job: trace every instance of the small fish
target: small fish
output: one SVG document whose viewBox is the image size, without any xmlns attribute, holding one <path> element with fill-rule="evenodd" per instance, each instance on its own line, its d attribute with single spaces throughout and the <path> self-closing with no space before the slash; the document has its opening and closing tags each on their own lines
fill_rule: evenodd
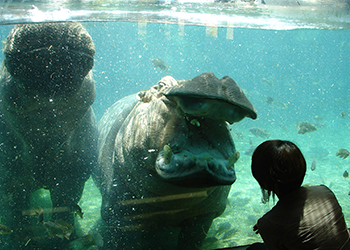
<svg viewBox="0 0 350 250">
<path fill-rule="evenodd" d="M 316 169 L 316 162 L 317 162 L 314 157 L 312 164 L 311 165 L 311 171 L 317 170 Z"/>
<path fill-rule="evenodd" d="M 8 227 L 4 225 L 0 224 L 0 235 L 3 235 L 10 234 L 14 231 L 12 230 Z"/>
<path fill-rule="evenodd" d="M 50 237 L 57 237 L 62 239 L 65 238 L 68 240 L 69 240 L 70 235 L 73 233 L 74 229 L 74 227 L 65 221 L 63 220 L 57 220 L 56 222 L 52 222 L 50 221 L 41 223 L 43 224 L 43 225 L 46 229 Z"/>
<path fill-rule="evenodd" d="M 103 245 L 103 239 L 101 235 L 97 232 L 91 232 L 91 230 L 88 234 L 81 237 L 69 243 L 66 249 L 67 250 L 89 249 L 93 249 L 93 247 L 102 247 Z"/>
<path fill-rule="evenodd" d="M 287 109 L 288 108 L 288 104 L 281 102 L 275 102 L 274 107 L 276 107 L 282 109 Z"/>
<path fill-rule="evenodd" d="M 311 123 L 307 122 L 302 122 L 297 125 L 298 133 L 299 134 L 304 134 L 310 132 L 316 131 L 317 129 L 315 125 Z"/>
<path fill-rule="evenodd" d="M 266 139 L 270 137 L 270 134 L 264 129 L 256 127 L 252 127 L 254 128 L 250 128 L 249 131 L 254 135 L 258 137 L 260 137 Z"/>
<path fill-rule="evenodd" d="M 348 150 L 346 149 L 340 149 L 336 152 L 336 156 L 340 158 L 346 159 L 349 155 L 350 154 Z"/>
<path fill-rule="evenodd" d="M 83 215 L 84 213 L 82 211 L 81 207 L 77 204 L 73 206 L 72 211 L 75 215 L 77 215 L 82 219 L 83 219 Z"/>
<path fill-rule="evenodd" d="M 271 104 L 274 100 L 272 97 L 268 96 L 266 99 L 266 103 L 268 104 Z"/>
<path fill-rule="evenodd" d="M 346 114 L 344 110 L 340 115 L 341 118 L 345 118 L 346 116 Z"/>
<path fill-rule="evenodd" d="M 347 170 L 345 170 L 343 174 L 344 179 L 345 178 L 348 178 L 349 176 L 349 174 Z"/>
<path fill-rule="evenodd" d="M 162 59 L 158 58 L 155 58 L 151 60 L 154 66 L 154 68 L 159 68 L 164 71 L 167 71 L 168 70 L 168 66 L 166 64 Z"/>
</svg>

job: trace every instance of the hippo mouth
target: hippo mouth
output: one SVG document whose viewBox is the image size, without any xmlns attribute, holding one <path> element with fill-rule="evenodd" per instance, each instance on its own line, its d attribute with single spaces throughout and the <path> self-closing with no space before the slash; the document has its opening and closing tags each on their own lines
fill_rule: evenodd
<svg viewBox="0 0 350 250">
<path fill-rule="evenodd" d="M 234 183 L 236 179 L 234 164 L 238 158 L 239 152 L 237 152 L 227 159 L 214 158 L 214 154 L 203 153 L 198 155 L 194 154 L 187 150 L 184 150 L 175 154 L 167 144 L 160 153 L 157 160 L 156 167 L 157 172 L 162 178 L 164 180 L 179 186 L 192 187 L 201 187 L 223 185 L 230 185 Z"/>
<path fill-rule="evenodd" d="M 227 124 L 221 121 L 205 118 L 198 119 L 184 115 L 188 134 L 181 139 L 181 136 L 177 136 L 172 141 L 165 145 L 158 155 L 156 163 L 156 170 L 159 176 L 164 180 L 179 186 L 194 187 L 202 187 L 222 185 L 231 185 L 236 179 L 234 164 L 239 159 L 239 152 L 236 152 L 232 138 L 227 127 Z"/>
</svg>

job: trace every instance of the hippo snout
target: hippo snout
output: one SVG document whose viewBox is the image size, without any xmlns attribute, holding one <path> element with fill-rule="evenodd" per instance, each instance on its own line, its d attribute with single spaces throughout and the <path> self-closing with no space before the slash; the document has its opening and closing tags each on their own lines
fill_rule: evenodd
<svg viewBox="0 0 350 250">
<path fill-rule="evenodd" d="M 193 117 L 189 118 L 187 115 L 183 115 L 177 122 L 182 124 L 186 128 L 179 132 L 175 128 L 172 134 L 187 132 L 186 136 L 176 135 L 170 140 L 165 142 L 158 154 L 155 166 L 157 173 L 163 180 L 180 186 L 201 187 L 208 186 L 229 185 L 233 184 L 236 179 L 234 165 L 239 157 L 239 152 L 237 152 L 227 124 L 225 121 L 219 119 L 215 120 L 210 118 L 200 118 Z"/>
</svg>

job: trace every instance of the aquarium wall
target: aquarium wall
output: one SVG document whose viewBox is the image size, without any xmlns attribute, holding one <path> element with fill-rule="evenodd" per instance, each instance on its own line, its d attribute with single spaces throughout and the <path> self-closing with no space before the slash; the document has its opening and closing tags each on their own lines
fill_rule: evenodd
<svg viewBox="0 0 350 250">
<path fill-rule="evenodd" d="M 1 133 L 1 170 L 0 198 L 1 208 L 7 212 L 0 216 L 0 249 L 132 249 L 155 249 L 154 244 L 171 250 L 182 244 L 203 249 L 245 246 L 263 240 L 252 230 L 257 221 L 278 202 L 278 198 L 263 203 L 260 186 L 251 174 L 251 157 L 258 144 L 271 139 L 291 140 L 300 148 L 307 162 L 307 169 L 303 186 L 325 185 L 333 191 L 343 210 L 346 223 L 350 226 L 349 183 L 350 84 L 348 75 L 350 63 L 349 3 L 340 1 L 265 1 L 250 1 L 180 2 L 176 1 L 138 2 L 44 2 L 23 3 L 7 1 L 2 3 L 0 35 L 5 45 L 0 57 L 3 62 L 0 88 Z M 66 30 L 38 29 L 22 40 L 11 30 L 20 25 L 65 21 L 82 24 L 63 42 Z M 177 94 L 176 85 L 197 87 Z M 235 84 L 237 89 L 222 94 L 221 89 Z M 174 160 L 185 169 L 169 169 Z M 214 111 L 202 111 L 203 104 L 212 107 Z M 8 38 L 10 31 L 15 41 L 10 47 Z M 53 30 L 58 37 L 42 35 Z M 65 87 L 76 82 L 83 83 L 78 87 Z M 53 44 L 40 46 L 42 39 Z M 196 169 L 204 164 L 207 172 Z M 39 46 L 30 50 L 35 40 Z M 45 83 L 58 79 L 52 86 Z M 63 43 L 74 40 L 64 48 Z M 68 89 L 60 93 L 61 86 Z"/>
</svg>

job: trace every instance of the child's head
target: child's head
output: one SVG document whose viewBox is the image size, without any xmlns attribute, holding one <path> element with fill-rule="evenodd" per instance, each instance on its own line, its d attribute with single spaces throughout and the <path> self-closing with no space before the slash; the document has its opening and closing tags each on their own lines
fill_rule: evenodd
<svg viewBox="0 0 350 250">
<path fill-rule="evenodd" d="M 252 164 L 251 166 L 253 175 L 260 185 L 262 189 L 267 190 L 270 195 L 271 192 L 278 196 L 286 194 L 300 187 L 304 178 L 306 170 L 306 161 L 298 147 L 293 143 L 289 141 L 275 140 L 270 140 L 264 142 L 257 147 L 254 152 L 252 158 Z"/>
</svg>

